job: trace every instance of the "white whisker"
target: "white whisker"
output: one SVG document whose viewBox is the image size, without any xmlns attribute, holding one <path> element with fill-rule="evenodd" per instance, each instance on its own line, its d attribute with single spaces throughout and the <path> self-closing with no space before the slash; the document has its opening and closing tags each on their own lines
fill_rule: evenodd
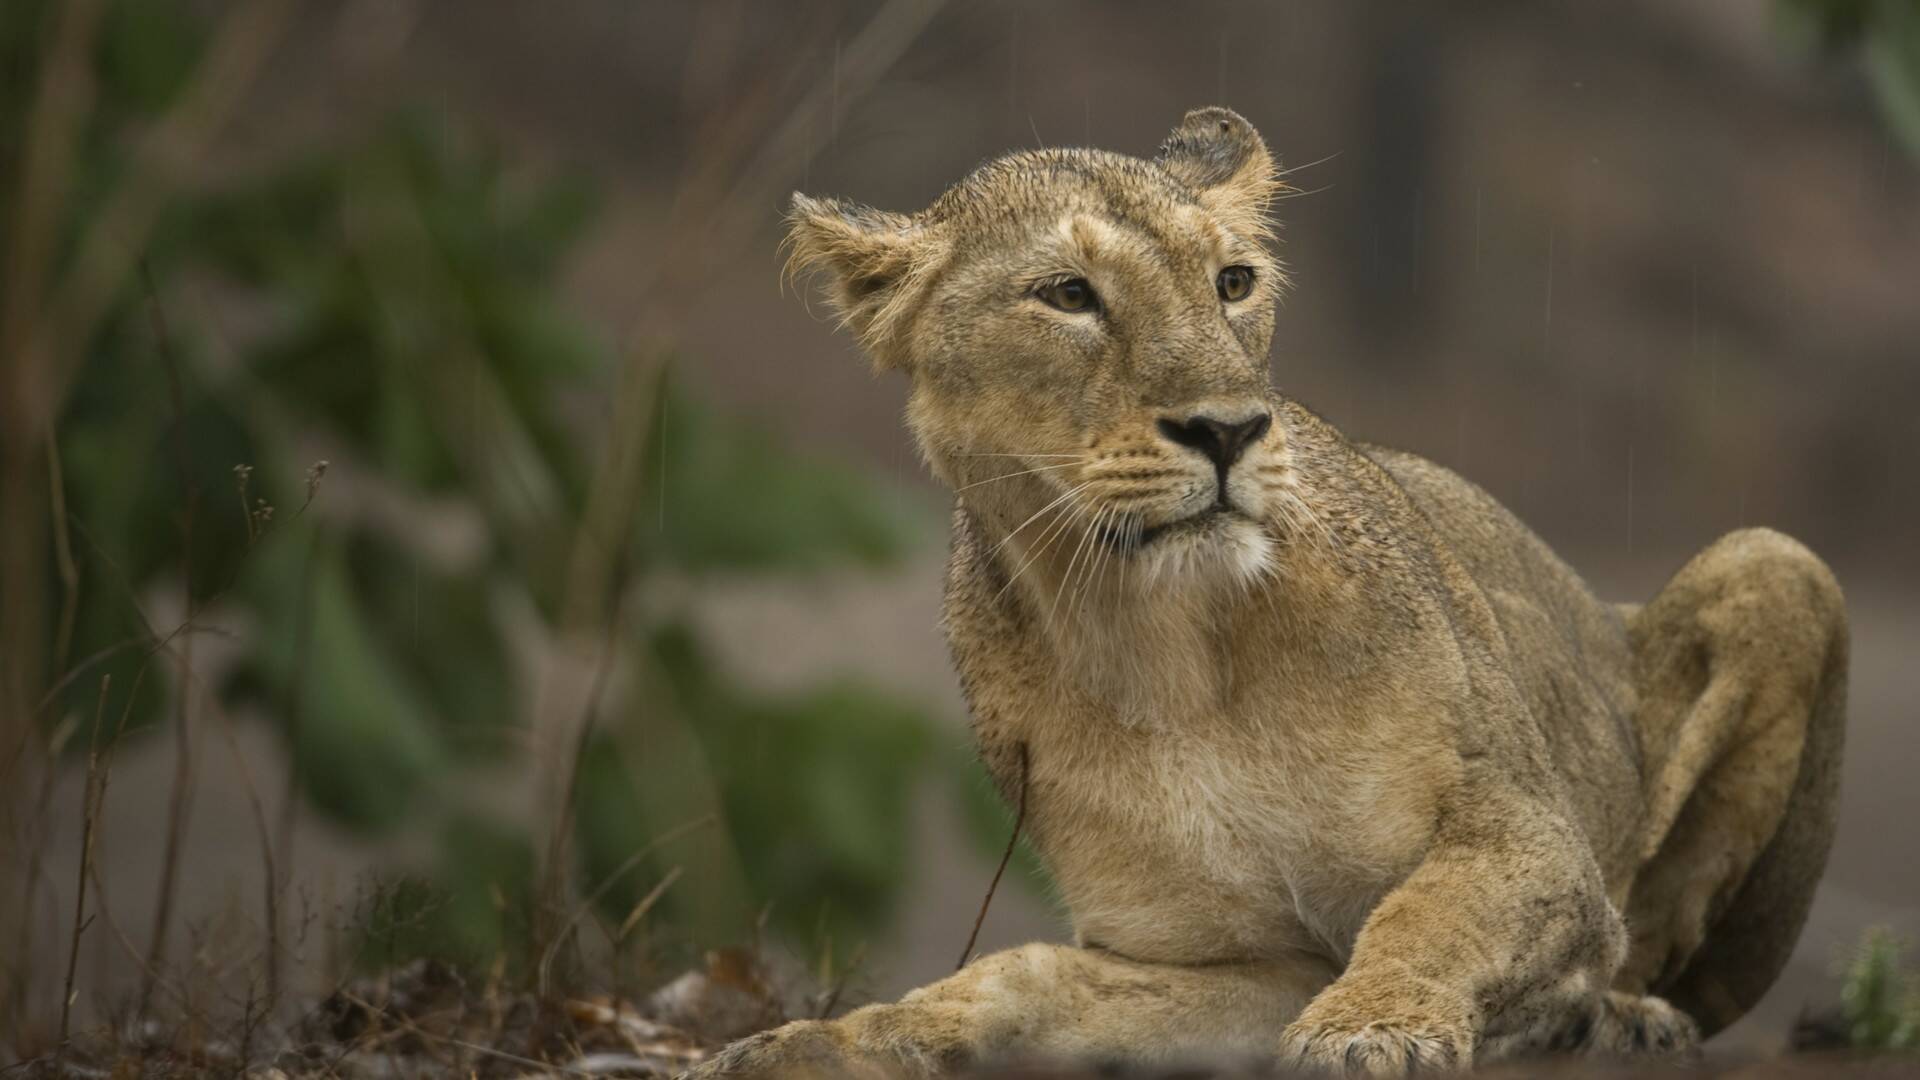
<svg viewBox="0 0 1920 1080">
<path fill-rule="evenodd" d="M 1071 582 L 1076 565 L 1094 536 L 1100 519 L 1107 512 L 1103 510 L 1095 515 L 1092 521 L 1084 531 L 1080 539 L 1074 546 L 1070 559 L 1058 585 L 1055 598 L 1048 611 L 1048 621 L 1051 626 L 1061 599 Z"/>
<path fill-rule="evenodd" d="M 1065 462 L 1057 464 L 1039 466 L 1034 468 L 998 475 L 964 485 L 954 489 L 955 493 L 963 492 L 993 482 L 1043 472 L 1071 468 L 1079 462 Z"/>
<path fill-rule="evenodd" d="M 1068 621 L 1072 622 L 1076 616 L 1075 612 L 1080 609 L 1080 601 L 1093 579 L 1093 569 L 1102 563 L 1108 547 L 1096 539 L 1089 559 L 1073 597 L 1068 606 Z M 1115 508 L 1108 508 L 1102 512 L 1089 530 L 1089 538 L 1095 538 L 1103 530 L 1115 512 Z"/>
<path fill-rule="evenodd" d="M 1015 581 L 1047 551 L 1060 536 L 1065 535 L 1066 528 L 1076 517 L 1081 504 L 1076 500 L 1052 523 L 1044 531 L 1026 560 L 1019 566 L 993 598 L 996 601 L 1013 585 Z"/>
<path fill-rule="evenodd" d="M 1058 504 L 1071 498 L 1079 492 L 1086 489 L 1092 482 L 1088 481 L 1066 492 L 1047 504 L 1037 511 L 1019 526 L 1014 529 L 987 553 L 990 558 L 1035 520 Z"/>
<path fill-rule="evenodd" d="M 958 453 L 954 456 L 971 457 L 1007 457 L 1028 459 L 1051 458 L 1071 458 L 1084 461 L 1092 461 L 1091 456 L 1084 454 L 1026 453 Z"/>
<path fill-rule="evenodd" d="M 1069 606 L 1069 620 L 1073 620 L 1076 611 L 1084 613 L 1083 599 L 1089 592 L 1097 592 L 1097 584 L 1096 571 L 1103 572 L 1111 549 L 1110 545 L 1101 543 L 1082 584 L 1076 592 L 1073 602 Z M 1097 524 L 1098 528 L 1104 529 L 1113 512 L 1110 510 Z"/>
</svg>

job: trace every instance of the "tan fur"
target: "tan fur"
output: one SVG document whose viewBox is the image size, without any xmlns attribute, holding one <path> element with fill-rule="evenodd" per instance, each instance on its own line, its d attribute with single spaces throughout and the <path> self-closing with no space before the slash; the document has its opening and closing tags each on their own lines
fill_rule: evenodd
<svg viewBox="0 0 1920 1080">
<path fill-rule="evenodd" d="M 985 958 L 896 1004 L 869 1006 L 834 1022 L 800 1022 L 733 1046 L 701 1070 L 707 1075 L 938 1073 L 980 1061 L 1037 1056 L 1157 1061 L 1189 1057 L 1275 1057 L 1368 1073 L 1457 1066 L 1550 1049 L 1681 1054 L 1755 1002 L 1790 951 L 1830 840 L 1844 699 L 1847 630 L 1838 587 L 1816 558 L 1783 535 L 1755 529 L 1721 539 L 1631 617 L 1599 601 L 1535 536 L 1475 486 L 1418 457 L 1354 443 L 1267 385 L 1264 363 L 1283 275 L 1265 245 L 1276 171 L 1258 135 L 1231 111 L 1191 112 L 1152 162 L 1087 149 L 1023 152 L 988 164 L 911 217 L 796 196 L 790 235 L 796 267 L 825 271 L 830 297 L 877 364 L 912 378 L 908 421 L 934 472 L 957 491 L 945 623 L 984 759 L 1009 799 L 1018 799 L 1020 748 L 1030 761 L 1027 821 L 1072 916 L 1075 946 L 1034 945 Z M 1206 415 L 1234 424 L 1266 412 L 1271 427 L 1224 470 L 1159 424 Z M 1056 311 L 1034 290 L 1060 278 L 1085 278 L 1101 298 L 1098 312 Z M 1253 294 L 1229 303 L 1214 285 L 1229 264 L 1254 268 Z"/>
</svg>

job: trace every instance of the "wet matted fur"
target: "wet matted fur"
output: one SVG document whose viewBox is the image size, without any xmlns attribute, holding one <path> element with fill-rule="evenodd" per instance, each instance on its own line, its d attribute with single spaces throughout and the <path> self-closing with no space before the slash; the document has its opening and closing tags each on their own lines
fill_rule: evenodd
<svg viewBox="0 0 1920 1080">
<path fill-rule="evenodd" d="M 1729 534 L 1695 557 L 1643 608 L 1603 604 L 1538 538 L 1475 485 L 1417 456 L 1356 443 L 1268 385 L 1266 357 L 1284 279 L 1267 218 L 1280 181 L 1261 137 L 1231 110 L 1190 112 L 1151 161 L 1082 148 L 1019 152 L 984 165 L 917 215 L 795 196 L 789 235 L 795 268 L 821 272 L 836 310 L 876 365 L 912 380 L 908 422 L 932 470 L 957 493 L 944 622 L 984 760 L 1009 799 L 1018 799 L 1024 755 L 1029 829 L 1072 918 L 1074 945 L 1030 945 L 978 959 L 949 979 L 834 1021 L 793 1023 L 727 1048 L 700 1075 L 928 1074 L 1015 1056 L 1153 1062 L 1250 1055 L 1374 1073 L 1461 1066 L 1544 1050 L 1683 1054 L 1756 1002 L 1787 959 L 1832 837 L 1848 640 L 1841 593 L 1825 565 L 1792 539 L 1760 528 Z"/>
</svg>

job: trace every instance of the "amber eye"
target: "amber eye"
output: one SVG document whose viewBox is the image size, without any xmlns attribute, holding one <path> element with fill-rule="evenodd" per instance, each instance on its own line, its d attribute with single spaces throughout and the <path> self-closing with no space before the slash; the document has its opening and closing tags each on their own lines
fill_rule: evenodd
<svg viewBox="0 0 1920 1080">
<path fill-rule="evenodd" d="M 1083 278 L 1071 278 L 1046 283 L 1035 289 L 1035 295 L 1051 306 L 1063 312 L 1076 313 L 1095 311 L 1098 307 L 1098 299 L 1090 284 Z"/>
<path fill-rule="evenodd" d="M 1255 276 L 1253 269 L 1245 265 L 1228 266 L 1221 270 L 1216 280 L 1217 291 L 1222 300 L 1232 302 L 1245 299 L 1251 292 Z"/>
</svg>

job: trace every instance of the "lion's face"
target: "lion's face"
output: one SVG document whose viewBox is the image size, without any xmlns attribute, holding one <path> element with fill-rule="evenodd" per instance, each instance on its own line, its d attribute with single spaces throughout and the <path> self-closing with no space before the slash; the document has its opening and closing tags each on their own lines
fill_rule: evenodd
<svg viewBox="0 0 1920 1080">
<path fill-rule="evenodd" d="M 935 470 L 1013 554 L 1012 567 L 1078 588 L 1142 564 L 1144 582 L 1205 573 L 1241 578 L 1268 568 L 1276 522 L 1286 518 L 1290 482 L 1284 437 L 1272 421 L 1265 362 L 1283 273 L 1266 248 L 1265 208 L 1275 187 L 1272 164 L 1251 126 L 1217 108 L 1190 114 L 1153 162 L 1084 150 L 1025 152 L 988 164 L 911 218 L 796 196 L 792 240 L 798 262 L 831 270 L 834 302 L 880 366 L 904 368 L 913 381 L 908 421 Z"/>
</svg>

